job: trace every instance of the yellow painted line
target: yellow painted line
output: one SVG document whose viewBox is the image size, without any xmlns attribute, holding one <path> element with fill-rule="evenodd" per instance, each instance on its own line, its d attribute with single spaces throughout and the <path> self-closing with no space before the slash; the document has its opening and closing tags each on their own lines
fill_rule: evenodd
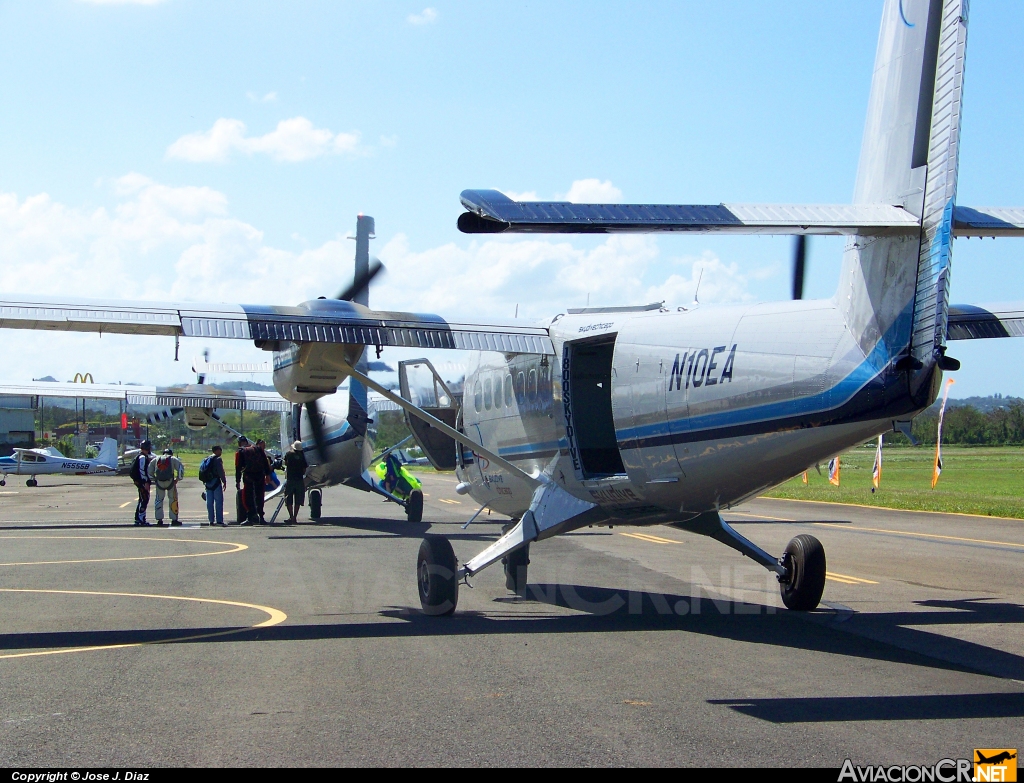
<svg viewBox="0 0 1024 783">
<path fill-rule="evenodd" d="M 826 580 L 833 581 L 849 585 L 856 585 L 857 583 L 851 580 L 844 579 L 836 577 L 832 575 L 826 574 Z"/>
<path fill-rule="evenodd" d="M 461 504 L 461 502 L 459 501 L 451 500 L 443 498 L 440 498 L 439 501 L 440 502 L 448 504 Z"/>
<path fill-rule="evenodd" d="M 638 539 L 652 543 L 665 544 L 679 544 L 681 542 L 652 535 L 643 533 L 635 533 L 621 532 L 620 535 Z"/>
<path fill-rule="evenodd" d="M 826 578 L 850 584 L 867 585 L 874 585 L 879 584 L 879 582 L 848 575 L 841 574 L 833 572 L 826 572 Z"/>
<path fill-rule="evenodd" d="M 899 512 L 961 516 L 982 519 L 990 519 L 1020 522 L 1022 518 L 975 514 L 962 512 L 937 511 L 921 509 L 911 509 L 895 508 L 887 506 L 838 502 L 839 501 L 827 501 L 792 498 L 777 498 L 759 495 L 757 499 L 774 502 L 792 502 L 855 507 L 876 510 L 887 510 Z"/>
<path fill-rule="evenodd" d="M 782 518 L 761 514 L 754 514 L 746 512 L 733 511 L 725 512 L 726 513 L 752 517 L 758 519 L 765 519 L 774 521 L 791 522 L 796 522 L 797 520 Z"/>
<path fill-rule="evenodd" d="M 252 609 L 267 613 L 268 619 L 260 623 L 243 628 L 179 637 L 157 641 L 58 649 L 53 650 L 0 655 L 0 660 L 5 659 L 35 657 L 81 652 L 117 649 L 183 642 L 235 634 L 252 629 L 274 626 L 287 620 L 287 616 L 283 611 L 270 607 L 242 602 L 216 599 L 166 595 L 111 592 L 11 588 L 0 588 L 0 592 L 19 593 L 56 594 L 148 598 L 218 604 Z"/>
<path fill-rule="evenodd" d="M 809 524 L 831 527 L 842 530 L 851 530 L 884 533 L 912 537 L 916 537 L 984 544 L 1013 547 L 1024 549 L 1024 543 L 1005 542 L 925 533 L 872 528 L 821 522 L 813 522 Z"/>
<path fill-rule="evenodd" d="M 59 536 L 37 535 L 20 535 L 12 536 L 2 535 L 0 540 L 18 539 L 71 540 L 130 540 L 153 541 L 176 543 L 188 542 L 193 543 L 201 543 L 232 547 L 231 549 L 220 551 L 173 555 L 86 559 L 45 561 L 14 562 L 0 563 L 0 567 L 11 566 L 88 563 L 115 562 L 166 559 L 174 559 L 231 554 L 248 549 L 247 545 L 230 542 L 212 541 L 208 540 L 155 538 L 136 536 Z"/>
<path fill-rule="evenodd" d="M 118 507 L 122 509 L 130 505 L 130 504 L 135 501 L 129 500 L 129 501 L 122 504 Z"/>
</svg>

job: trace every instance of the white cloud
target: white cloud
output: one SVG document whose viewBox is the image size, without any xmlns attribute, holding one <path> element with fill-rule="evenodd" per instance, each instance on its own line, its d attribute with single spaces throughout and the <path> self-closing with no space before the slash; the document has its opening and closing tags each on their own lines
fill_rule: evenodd
<svg viewBox="0 0 1024 783">
<path fill-rule="evenodd" d="M 517 192 L 509 190 L 503 190 L 502 192 L 514 201 L 536 201 L 540 200 L 537 195 L 536 191 Z"/>
<path fill-rule="evenodd" d="M 601 181 L 595 178 L 574 180 L 563 200 L 575 203 L 619 203 L 622 199 L 622 191 L 609 181 Z"/>
<path fill-rule="evenodd" d="M 398 134 L 393 134 L 388 136 L 380 136 L 379 143 L 381 147 L 395 147 L 398 143 Z"/>
<path fill-rule="evenodd" d="M 327 129 L 314 127 L 308 119 L 300 116 L 278 122 L 275 130 L 261 136 L 248 136 L 244 122 L 236 119 L 219 118 L 208 131 L 188 134 L 178 139 L 167 148 L 166 157 L 194 162 L 224 162 L 235 152 L 251 155 L 266 154 L 278 161 L 299 162 L 332 153 L 355 153 L 359 151 L 360 136 L 358 132 L 335 134 Z"/>
<path fill-rule="evenodd" d="M 427 25 L 435 22 L 439 16 L 439 14 L 435 8 L 428 7 L 418 14 L 411 14 L 407 17 L 407 21 L 411 24 L 416 25 Z"/>
<path fill-rule="evenodd" d="M 4 258 L 4 292 L 9 294 L 161 301 L 173 300 L 287 305 L 334 293 L 348 283 L 354 246 L 340 236 L 313 247 L 300 238 L 290 247 L 273 246 L 259 228 L 233 216 L 226 195 L 209 187 L 173 187 L 134 172 L 100 185 L 111 195 L 111 206 L 96 208 L 68 206 L 43 193 L 23 198 L 0 191 L 0 258 Z M 679 259 L 663 257 L 656 238 L 640 235 L 611 235 L 599 244 L 577 247 L 571 240 L 499 237 L 414 251 L 405 235 L 397 235 L 377 251 L 390 272 L 371 290 L 371 304 L 381 308 L 439 313 L 449 317 L 512 317 L 518 303 L 520 318 L 543 318 L 589 302 L 593 305 L 637 304 L 665 300 L 668 306 L 689 305 L 701 268 L 700 300 L 704 303 L 751 300 L 749 283 L 764 271 L 744 273 L 710 253 Z M 174 364 L 172 339 L 7 331 L 4 378 L 14 381 L 51 374 L 62 379 L 90 370 L 96 379 L 164 383 L 187 379 L 187 362 Z M 265 359 L 248 343 L 224 340 L 183 340 L 183 361 L 209 345 L 219 361 L 252 361 Z"/>
<path fill-rule="evenodd" d="M 262 95 L 262 96 L 249 90 L 246 94 L 249 100 L 254 103 L 266 103 L 275 102 L 278 96 L 275 90 Z"/>
</svg>

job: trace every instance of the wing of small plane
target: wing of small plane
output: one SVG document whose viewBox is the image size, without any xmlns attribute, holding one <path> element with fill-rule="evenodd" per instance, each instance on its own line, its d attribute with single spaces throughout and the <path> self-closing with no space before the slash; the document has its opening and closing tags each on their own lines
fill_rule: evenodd
<svg viewBox="0 0 1024 783">
<path fill-rule="evenodd" d="M 418 348 L 476 350 L 516 353 L 554 354 L 552 345 L 545 326 L 531 326 L 520 321 L 483 320 L 477 321 L 448 321 L 436 315 L 372 310 L 356 303 L 333 299 L 313 300 L 296 307 L 255 305 L 131 302 L 92 300 L 54 300 L 0 298 L 0 328 L 242 339 L 270 343 L 277 341 L 356 344 Z"/>
<path fill-rule="evenodd" d="M 0 384 L 0 396 L 32 396 L 121 400 L 130 405 L 162 406 L 172 408 L 203 408 L 282 412 L 290 410 L 290 404 L 274 392 L 247 391 L 218 388 L 208 384 L 192 384 L 166 387 L 108 384 L 66 384 L 36 381 L 31 383 L 13 384 Z"/>
<path fill-rule="evenodd" d="M 886 235 L 918 232 L 921 228 L 921 219 L 903 205 L 875 204 L 751 204 L 725 203 L 713 205 L 627 204 L 581 204 L 566 202 L 515 201 L 497 190 L 464 190 L 460 200 L 467 211 L 459 217 L 458 228 L 465 233 L 568 233 L 665 232 L 786 235 Z M 956 208 L 954 219 L 954 236 L 973 237 L 1024 236 L 1024 208 Z"/>
</svg>

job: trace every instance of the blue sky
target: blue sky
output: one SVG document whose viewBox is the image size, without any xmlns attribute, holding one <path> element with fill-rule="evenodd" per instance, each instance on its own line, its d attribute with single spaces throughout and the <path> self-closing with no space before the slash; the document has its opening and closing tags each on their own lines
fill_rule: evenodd
<svg viewBox="0 0 1024 783">
<path fill-rule="evenodd" d="M 621 304 L 661 299 L 686 304 L 703 269 L 702 302 L 783 299 L 789 291 L 790 238 L 627 237 L 609 238 L 532 237 L 477 241 L 455 230 L 461 189 L 486 186 L 548 199 L 588 191 L 644 202 L 847 202 L 851 196 L 881 10 L 881 1 L 757 3 L 420 3 L 109 2 L 0 0 L 0 245 L 5 293 L 289 303 L 339 290 L 351 274 L 352 243 L 344 241 L 359 211 L 376 216 L 375 249 L 391 272 L 371 294 L 375 305 L 467 315 L 483 311 L 540 318 L 582 304 Z M 1024 205 L 1024 70 L 1018 65 L 1024 3 L 987 0 L 971 8 L 958 202 L 967 205 Z M 8 380 L 90 371 L 100 379 L 163 383 L 187 378 L 168 340 L 4 332 Z M 965 304 L 1024 299 L 1024 242 L 961 240 L 955 244 L 951 299 Z M 949 352 L 965 362 L 953 394 L 1024 394 L 1024 344 L 955 342 Z M 837 284 L 841 241 L 817 238 L 811 242 L 808 296 L 830 296 Z M 263 359 L 250 345 L 210 344 L 214 361 Z M 183 358 L 205 347 L 185 340 Z"/>
</svg>

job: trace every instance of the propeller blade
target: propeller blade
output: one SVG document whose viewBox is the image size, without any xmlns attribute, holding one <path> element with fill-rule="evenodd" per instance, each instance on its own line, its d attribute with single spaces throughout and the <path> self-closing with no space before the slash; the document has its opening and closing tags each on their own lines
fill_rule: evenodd
<svg viewBox="0 0 1024 783">
<path fill-rule="evenodd" d="M 356 277 L 348 287 L 338 294 L 335 298 L 339 300 L 348 301 L 352 301 L 363 291 L 369 286 L 371 281 L 385 268 L 378 259 L 375 258 L 370 260 L 369 265 L 365 273 Z"/>
<path fill-rule="evenodd" d="M 806 249 L 807 239 L 806 235 L 797 235 L 794 250 L 793 275 L 792 299 L 797 300 L 802 299 L 803 293 L 805 271 Z"/>
<path fill-rule="evenodd" d="M 317 401 L 313 400 L 305 404 L 316 448 L 316 451 L 320 464 L 324 464 L 328 461 L 322 420 L 319 413 Z"/>
</svg>

